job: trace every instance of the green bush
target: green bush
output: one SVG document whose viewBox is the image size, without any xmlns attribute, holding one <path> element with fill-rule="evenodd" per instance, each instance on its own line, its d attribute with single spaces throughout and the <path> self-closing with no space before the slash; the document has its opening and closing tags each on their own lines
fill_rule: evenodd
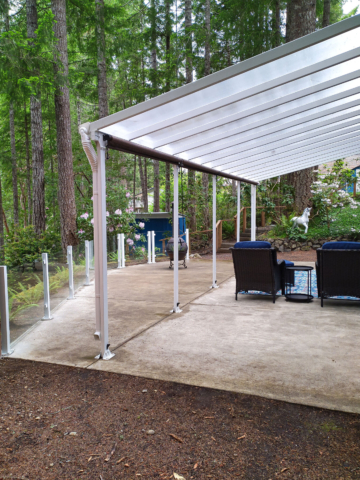
<svg viewBox="0 0 360 480">
<path fill-rule="evenodd" d="M 24 269 L 26 265 L 30 265 L 35 269 L 35 262 L 40 259 L 42 253 L 50 253 L 57 252 L 60 248 L 60 234 L 47 230 L 43 234 L 39 236 L 35 234 L 33 226 L 29 226 L 25 227 L 18 227 L 11 231 L 5 238 L 5 262 L 8 267 L 21 267 Z"/>
</svg>

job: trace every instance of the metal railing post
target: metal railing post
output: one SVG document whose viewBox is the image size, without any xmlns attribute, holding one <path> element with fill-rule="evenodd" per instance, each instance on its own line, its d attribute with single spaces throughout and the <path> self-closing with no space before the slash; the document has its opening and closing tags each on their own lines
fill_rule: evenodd
<svg viewBox="0 0 360 480">
<path fill-rule="evenodd" d="M 42 257 L 43 275 L 44 297 L 44 316 L 41 320 L 49 320 L 53 318 L 51 315 L 50 302 L 50 291 L 49 282 L 48 261 L 48 254 L 43 252 Z"/>
<path fill-rule="evenodd" d="M 94 240 L 90 240 L 92 241 L 89 241 L 89 268 L 92 270 L 94 270 Z"/>
<path fill-rule="evenodd" d="M 122 264 L 122 268 L 125 268 L 125 236 L 122 232 L 121 237 L 121 252 Z"/>
<path fill-rule="evenodd" d="M 69 267 L 69 297 L 66 299 L 73 299 L 75 298 L 74 293 L 73 271 L 73 263 L 72 246 L 68 246 L 67 249 L 67 258 Z"/>
<path fill-rule="evenodd" d="M 153 233 L 149 231 L 147 232 L 148 242 L 148 264 L 152 263 L 151 258 L 151 254 L 152 250 L 151 245 L 152 241 L 151 243 L 151 233 Z"/>
<path fill-rule="evenodd" d="M 0 304 L 1 326 L 1 355 L 4 356 L 12 355 L 13 351 L 10 346 L 10 334 L 9 311 L 8 297 L 7 274 L 7 266 L 0 266 Z"/>
<path fill-rule="evenodd" d="M 156 235 L 154 231 L 150 232 L 152 233 L 152 262 L 150 263 L 156 263 L 155 258 L 156 257 L 155 252 L 155 237 Z"/>
<path fill-rule="evenodd" d="M 118 259 L 118 264 L 117 268 L 120 269 L 122 268 L 122 259 L 121 242 L 121 234 L 117 234 L 117 241 Z"/>
<path fill-rule="evenodd" d="M 186 256 L 186 260 L 189 260 L 190 258 L 190 240 L 189 229 L 186 229 L 186 241 L 188 248 Z"/>
<path fill-rule="evenodd" d="M 86 275 L 85 284 L 86 286 L 90 285 L 90 242 L 87 240 L 85 240 L 85 277 Z"/>
</svg>

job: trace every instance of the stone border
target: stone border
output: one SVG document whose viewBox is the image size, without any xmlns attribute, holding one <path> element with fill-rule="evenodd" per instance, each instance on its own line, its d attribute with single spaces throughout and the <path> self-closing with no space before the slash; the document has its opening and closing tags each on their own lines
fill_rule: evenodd
<svg viewBox="0 0 360 480">
<path fill-rule="evenodd" d="M 330 238 L 324 239 L 313 239 L 305 241 L 297 242 L 299 241 L 289 240 L 288 238 L 280 239 L 282 238 L 274 239 L 272 238 L 263 240 L 270 242 L 273 248 L 280 252 L 300 251 L 305 251 L 316 250 L 321 247 L 324 243 L 328 242 L 345 241 L 349 239 L 346 237 L 341 237 L 334 239 Z"/>
</svg>

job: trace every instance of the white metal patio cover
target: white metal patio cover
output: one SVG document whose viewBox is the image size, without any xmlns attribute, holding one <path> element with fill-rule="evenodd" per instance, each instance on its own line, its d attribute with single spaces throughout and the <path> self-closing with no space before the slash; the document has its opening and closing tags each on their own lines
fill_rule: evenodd
<svg viewBox="0 0 360 480">
<path fill-rule="evenodd" d="M 101 155 L 105 158 L 106 147 L 169 162 L 256 185 L 259 181 L 317 165 L 360 152 L 360 14 L 328 27 L 147 101 L 80 127 L 84 148 L 93 167 L 101 164 Z M 105 210 L 105 176 L 98 184 L 99 193 L 104 197 L 94 209 L 98 208 L 99 220 Z M 95 140 L 98 146 L 98 156 L 94 155 L 90 140 Z M 252 227 L 255 231 L 255 212 L 253 207 Z M 102 218 L 103 226 L 106 236 L 106 219 Z M 255 206 L 254 186 L 251 205 Z"/>
</svg>

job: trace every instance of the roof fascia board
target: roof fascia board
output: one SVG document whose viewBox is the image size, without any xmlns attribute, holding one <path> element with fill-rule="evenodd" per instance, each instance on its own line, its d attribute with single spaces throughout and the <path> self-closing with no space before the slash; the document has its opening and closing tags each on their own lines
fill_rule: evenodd
<svg viewBox="0 0 360 480">
<path fill-rule="evenodd" d="M 360 26 L 360 15 L 357 15 L 337 23 L 283 45 L 239 63 L 235 65 L 210 75 L 149 100 L 91 123 L 88 128 L 92 138 L 95 131 L 100 130 L 105 127 L 147 111 L 175 100 L 218 83 L 222 81 L 294 53 L 356 28 Z"/>
<path fill-rule="evenodd" d="M 100 132 L 97 133 L 104 135 L 104 139 L 107 143 L 107 147 L 111 149 L 121 151 L 127 153 L 144 156 L 148 158 L 165 162 L 184 167 L 188 169 L 195 170 L 217 176 L 221 176 L 227 178 L 238 181 L 256 185 L 258 183 L 250 178 L 241 177 L 219 171 L 200 165 L 195 164 L 174 156 L 146 147 L 135 144 L 137 143 L 132 142 Z"/>
</svg>

